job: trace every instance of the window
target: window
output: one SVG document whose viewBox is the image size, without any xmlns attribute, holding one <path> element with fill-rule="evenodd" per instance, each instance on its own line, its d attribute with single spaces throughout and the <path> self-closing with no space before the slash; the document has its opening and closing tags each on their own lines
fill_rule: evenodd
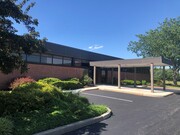
<svg viewBox="0 0 180 135">
<path fill-rule="evenodd" d="M 27 55 L 27 61 L 30 62 L 40 63 L 40 54 L 35 54 L 31 55 Z"/>
<path fill-rule="evenodd" d="M 79 59 L 75 59 L 74 64 L 75 66 L 79 66 L 80 68 L 81 64 L 81 60 Z"/>
<path fill-rule="evenodd" d="M 52 63 L 52 56 L 50 55 L 41 55 L 41 63 L 53 64 Z"/>
<path fill-rule="evenodd" d="M 107 75 L 106 74 L 105 70 L 101 70 L 101 75 L 103 76 Z"/>
<path fill-rule="evenodd" d="M 72 64 L 72 59 L 70 58 L 64 57 L 63 61 L 63 65 L 66 65 L 71 66 Z"/>
<path fill-rule="evenodd" d="M 62 57 L 54 56 L 53 57 L 53 64 L 62 64 Z"/>
<path fill-rule="evenodd" d="M 89 61 L 83 60 L 82 59 L 82 64 L 81 65 L 85 67 L 88 67 L 89 65 Z"/>
</svg>

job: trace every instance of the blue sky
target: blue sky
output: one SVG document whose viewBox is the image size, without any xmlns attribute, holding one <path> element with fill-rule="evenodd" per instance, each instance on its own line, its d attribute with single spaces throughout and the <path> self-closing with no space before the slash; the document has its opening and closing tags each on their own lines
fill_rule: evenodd
<svg viewBox="0 0 180 135">
<path fill-rule="evenodd" d="M 125 58 L 137 58 L 136 54 L 132 54 L 132 52 L 127 51 L 128 42 L 133 41 L 138 39 L 134 36 L 137 34 L 142 34 L 149 30 L 157 27 L 160 22 L 162 22 L 166 18 L 174 18 L 180 16 L 180 0 L 36 0 L 36 6 L 28 13 L 39 20 L 39 25 L 37 29 L 40 33 L 41 37 L 45 37 L 48 38 L 48 41 L 73 47 L 99 53 L 106 54 L 118 57 Z M 20 34 L 24 33 L 26 31 L 19 25 L 15 25 L 18 29 Z"/>
</svg>

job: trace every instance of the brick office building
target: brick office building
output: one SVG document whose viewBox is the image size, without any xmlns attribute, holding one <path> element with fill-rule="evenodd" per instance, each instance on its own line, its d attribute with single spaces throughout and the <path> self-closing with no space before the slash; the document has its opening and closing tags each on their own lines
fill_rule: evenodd
<svg viewBox="0 0 180 135">
<path fill-rule="evenodd" d="M 70 78 L 75 77 L 80 78 L 84 75 L 83 74 L 85 70 L 92 78 L 93 73 L 93 69 L 89 66 L 89 62 L 91 61 L 95 61 L 110 60 L 122 59 L 123 58 L 119 58 L 101 54 L 95 53 L 66 46 L 48 42 L 45 45 L 47 49 L 47 53 L 41 54 L 23 55 L 24 60 L 27 61 L 29 70 L 28 69 L 28 73 L 20 74 L 19 70 L 14 72 L 7 75 L 0 72 L 0 89 L 7 88 L 10 82 L 14 79 L 18 77 L 25 76 L 29 76 L 34 79 L 38 79 L 48 77 L 56 77 L 62 79 Z M 115 68 L 98 68 L 97 71 L 97 83 L 102 84 L 117 84 L 117 69 Z M 136 76 L 137 80 L 149 80 L 149 69 L 148 67 L 146 68 L 137 68 L 136 70 L 137 74 Z M 125 79 L 133 79 L 134 69 L 132 68 L 121 68 L 122 72 L 121 76 L 122 80 Z"/>
</svg>

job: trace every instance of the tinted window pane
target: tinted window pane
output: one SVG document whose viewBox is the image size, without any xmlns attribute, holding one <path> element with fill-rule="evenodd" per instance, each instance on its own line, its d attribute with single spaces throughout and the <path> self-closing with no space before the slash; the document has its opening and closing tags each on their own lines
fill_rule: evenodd
<svg viewBox="0 0 180 135">
<path fill-rule="evenodd" d="M 73 59 L 69 58 L 64 57 L 63 62 L 64 65 L 69 65 L 70 66 L 72 62 L 72 60 Z"/>
<path fill-rule="evenodd" d="M 52 56 L 50 55 L 41 55 L 41 63 L 45 63 L 52 64 Z"/>
<path fill-rule="evenodd" d="M 75 66 L 81 66 L 81 60 L 77 59 L 76 58 L 74 62 Z"/>
<path fill-rule="evenodd" d="M 82 61 L 82 66 L 86 66 L 85 67 L 89 66 L 89 61 L 83 60 Z"/>
<path fill-rule="evenodd" d="M 53 64 L 62 64 L 62 57 L 60 57 L 54 56 L 53 59 Z"/>
<path fill-rule="evenodd" d="M 30 62 L 40 63 L 40 55 L 28 55 L 27 57 L 27 61 Z"/>
</svg>

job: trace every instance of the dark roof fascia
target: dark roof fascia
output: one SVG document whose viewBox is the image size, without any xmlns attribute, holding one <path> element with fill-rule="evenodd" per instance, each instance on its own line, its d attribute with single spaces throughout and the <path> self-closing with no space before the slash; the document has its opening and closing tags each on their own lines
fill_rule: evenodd
<svg viewBox="0 0 180 135">
<path fill-rule="evenodd" d="M 171 64 L 171 62 L 169 60 L 162 57 L 151 57 L 147 58 L 142 58 L 134 59 L 118 60 L 114 60 L 100 61 L 96 61 L 90 62 L 90 66 L 105 67 L 118 67 L 118 65 L 121 65 L 121 67 L 146 67 L 150 66 L 151 63 L 155 65 L 153 66 L 170 66 Z"/>
<path fill-rule="evenodd" d="M 47 47 L 47 51 L 46 53 L 54 55 L 64 56 L 68 57 L 72 57 L 82 59 L 90 60 L 90 61 L 107 60 L 122 60 L 122 58 L 115 57 L 103 54 L 96 53 L 84 50 L 71 47 L 59 44 L 48 42 L 46 42 L 45 45 L 46 49 Z"/>
</svg>

